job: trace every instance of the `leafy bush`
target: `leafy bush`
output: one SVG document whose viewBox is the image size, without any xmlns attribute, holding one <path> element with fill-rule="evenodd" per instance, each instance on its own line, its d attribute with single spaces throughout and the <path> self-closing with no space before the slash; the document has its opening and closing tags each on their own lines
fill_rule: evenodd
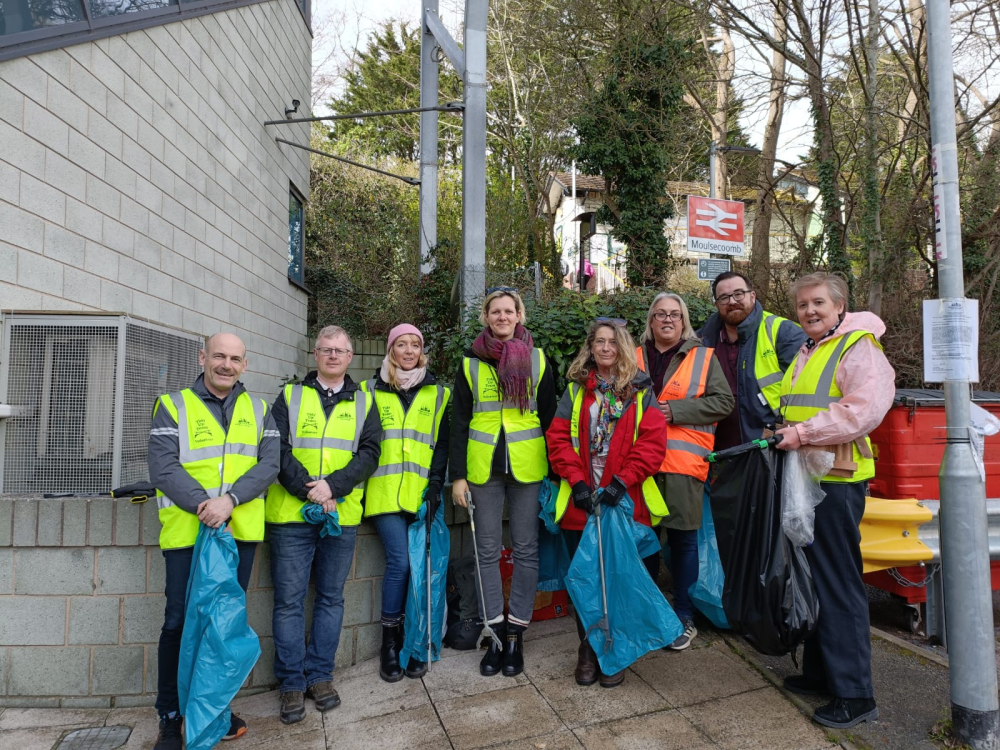
<svg viewBox="0 0 1000 750">
<path fill-rule="evenodd" d="M 565 385 L 564 375 L 585 339 L 589 326 L 594 319 L 603 316 L 626 319 L 628 330 L 637 341 L 645 327 L 646 316 L 650 302 L 659 289 L 641 287 L 596 295 L 582 294 L 562 288 L 550 297 L 539 301 L 526 300 L 527 327 L 532 334 L 536 345 L 542 348 L 555 370 L 557 389 L 560 393 Z M 478 320 L 478 310 L 472 310 L 465 316 L 466 327 L 437 331 L 431 344 L 432 370 L 446 382 L 454 379 L 460 368 L 463 351 L 472 343 L 481 330 Z M 700 328 L 715 309 L 706 299 L 690 294 L 681 294 L 688 306 L 694 328 Z"/>
</svg>

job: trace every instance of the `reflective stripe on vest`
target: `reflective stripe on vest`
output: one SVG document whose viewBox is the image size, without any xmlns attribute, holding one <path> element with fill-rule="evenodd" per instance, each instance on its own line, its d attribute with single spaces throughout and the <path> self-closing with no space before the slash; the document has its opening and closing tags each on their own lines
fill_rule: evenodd
<svg viewBox="0 0 1000 750">
<path fill-rule="evenodd" d="M 416 392 L 409 407 L 405 411 L 401 400 L 395 392 L 375 389 L 373 381 L 366 381 L 360 386 L 364 391 L 373 395 L 383 428 L 381 439 L 379 466 L 366 482 L 364 517 L 402 511 L 416 513 L 422 502 L 422 495 L 427 486 L 435 447 L 438 441 L 441 423 L 450 395 L 449 389 L 440 385 L 426 385 Z"/>
<path fill-rule="evenodd" d="M 793 423 L 803 422 L 823 411 L 828 411 L 831 405 L 840 399 L 843 395 L 836 382 L 836 374 L 845 353 L 856 343 L 866 336 L 871 336 L 876 345 L 881 346 L 871 333 L 864 331 L 855 331 L 844 335 L 834 337 L 819 344 L 816 350 L 807 361 L 794 384 L 792 380 L 798 354 L 785 373 L 780 386 L 780 408 L 783 419 Z M 853 460 L 858 466 L 852 477 L 825 476 L 822 481 L 846 483 L 860 482 L 873 477 L 875 473 L 874 459 L 862 456 L 857 445 L 853 445 Z M 869 438 L 865 436 L 869 454 L 871 454 L 871 446 Z"/>
<path fill-rule="evenodd" d="M 493 456 L 501 429 L 504 430 L 510 470 L 518 482 L 525 483 L 538 482 L 547 475 L 548 467 L 544 437 L 537 411 L 538 386 L 545 371 L 545 361 L 541 349 L 533 348 L 531 355 L 531 380 L 529 384 L 529 409 L 522 413 L 513 401 L 506 400 L 501 402 L 496 368 L 475 358 L 463 358 L 463 371 L 473 397 L 473 403 L 467 450 L 467 481 L 482 485 L 490 478 Z"/>
<path fill-rule="evenodd" d="M 652 476 L 643 481 L 641 488 L 643 499 L 650 513 L 652 526 L 656 526 L 669 512 L 662 495 Z M 573 406 L 570 423 L 570 432 L 571 444 L 578 457 L 580 454 L 580 440 L 579 429 L 584 390 L 578 383 L 569 383 L 566 389 L 573 400 Z M 566 480 L 562 478 L 556 502 L 555 521 L 559 522 L 567 509 L 572 493 L 572 489 Z M 636 442 L 643 412 L 642 402 L 647 390 L 641 389 L 635 395 L 636 418 L 632 444 Z M 638 501 L 633 497 L 633 503 Z"/>
<path fill-rule="evenodd" d="M 338 400 L 327 419 L 319 392 L 314 388 L 301 385 L 286 385 L 284 391 L 284 397 L 288 406 L 289 436 L 293 454 L 313 480 L 322 479 L 337 470 L 346 467 L 357 452 L 366 419 L 374 400 L 361 389 L 354 391 L 354 400 Z M 276 482 L 269 488 L 266 506 L 266 520 L 270 523 L 302 523 L 301 508 L 304 503 Z M 337 506 L 340 524 L 344 526 L 355 526 L 361 523 L 363 483 L 354 488 Z"/>
<path fill-rule="evenodd" d="M 703 481 L 707 478 L 709 465 L 703 459 L 713 450 L 716 423 L 701 425 L 686 425 L 667 422 L 667 438 L 664 457 L 658 472 L 686 475 Z M 686 353 L 682 362 L 664 384 L 658 398 L 661 403 L 670 400 L 698 398 L 705 395 L 713 348 L 696 346 Z M 637 351 L 637 360 L 641 369 L 645 369 L 641 357 L 642 346 Z"/>
<path fill-rule="evenodd" d="M 779 400 L 781 384 L 784 375 L 777 356 L 776 343 L 777 332 L 782 324 L 797 325 L 779 316 L 765 312 L 757 334 L 756 348 L 754 362 L 754 372 L 758 388 L 766 400 L 769 407 L 776 416 L 779 412 Z"/>
<path fill-rule="evenodd" d="M 228 431 L 223 432 L 222 426 L 198 395 L 191 388 L 161 396 L 157 405 L 167 409 L 178 425 L 178 459 L 182 466 L 205 491 L 209 498 L 221 496 L 228 492 L 236 481 L 256 464 L 267 408 L 266 403 L 243 392 L 235 400 Z M 200 524 L 198 516 L 183 509 L 157 489 L 158 514 L 162 525 L 160 543 L 161 549 L 174 549 L 194 546 Z M 264 498 L 240 499 L 244 501 L 233 509 L 230 527 L 235 538 L 244 541 L 262 541 L 264 529 Z"/>
</svg>

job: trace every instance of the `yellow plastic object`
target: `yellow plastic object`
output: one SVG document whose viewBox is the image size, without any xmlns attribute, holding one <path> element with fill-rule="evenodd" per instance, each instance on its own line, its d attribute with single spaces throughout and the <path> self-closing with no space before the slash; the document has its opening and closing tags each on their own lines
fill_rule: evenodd
<svg viewBox="0 0 1000 750">
<path fill-rule="evenodd" d="M 913 499 L 886 499 L 867 497 L 865 511 L 860 527 L 864 573 L 901 566 L 912 565 L 932 560 L 933 553 L 918 537 L 918 527 L 932 519 L 932 512 Z"/>
</svg>

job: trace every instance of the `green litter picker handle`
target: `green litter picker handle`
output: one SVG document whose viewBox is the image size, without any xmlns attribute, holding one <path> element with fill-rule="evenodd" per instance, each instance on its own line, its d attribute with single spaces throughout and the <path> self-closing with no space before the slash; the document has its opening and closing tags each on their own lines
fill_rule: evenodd
<svg viewBox="0 0 1000 750">
<path fill-rule="evenodd" d="M 763 450 L 780 442 L 783 438 L 779 435 L 775 434 L 767 438 L 758 439 L 730 448 L 709 453 L 705 458 L 706 462 L 713 463 L 726 459 L 731 458 L 756 449 Z"/>
</svg>

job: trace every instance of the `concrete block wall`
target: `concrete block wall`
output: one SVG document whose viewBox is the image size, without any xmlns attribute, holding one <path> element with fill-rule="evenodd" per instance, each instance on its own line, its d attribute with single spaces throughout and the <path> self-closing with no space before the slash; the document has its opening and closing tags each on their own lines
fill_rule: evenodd
<svg viewBox="0 0 1000 750">
<path fill-rule="evenodd" d="M 164 563 L 158 544 L 159 526 L 155 503 L 136 504 L 109 498 L 75 498 L 0 497 L 0 706 L 109 707 L 153 704 L 156 692 L 158 639 L 163 620 Z M 360 526 L 353 567 L 345 585 L 345 616 L 336 665 L 344 667 L 377 655 L 380 642 L 381 583 L 385 556 L 372 524 Z M 259 545 L 247 596 L 248 620 L 261 640 L 262 655 L 244 689 L 256 691 L 274 688 L 272 622 L 273 587 L 270 576 L 268 544 Z M 307 599 L 307 623 L 311 616 L 312 592 Z M 459 531 L 457 538 L 457 551 L 464 545 Z"/>
<path fill-rule="evenodd" d="M 307 152 L 274 143 L 275 135 L 308 145 L 308 125 L 262 127 L 263 120 L 279 119 L 292 99 L 310 101 L 311 35 L 294 0 L 275 0 L 0 62 L 0 310 L 122 312 L 201 334 L 232 328 L 248 345 L 251 368 L 244 381 L 251 391 L 273 397 L 282 379 L 305 362 L 307 295 L 287 280 L 289 187 L 309 196 L 309 160 Z"/>
</svg>

